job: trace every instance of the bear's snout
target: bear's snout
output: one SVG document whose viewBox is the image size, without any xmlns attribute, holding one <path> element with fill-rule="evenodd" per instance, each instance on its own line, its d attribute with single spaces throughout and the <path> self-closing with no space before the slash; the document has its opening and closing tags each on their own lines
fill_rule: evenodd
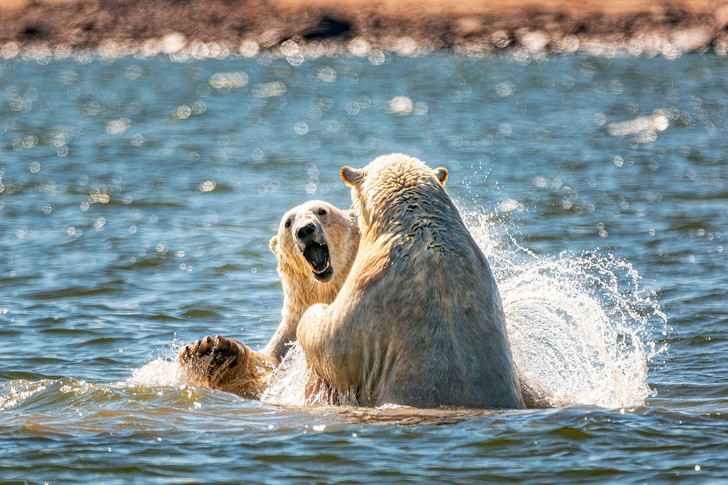
<svg viewBox="0 0 728 485">
<path fill-rule="evenodd" d="M 312 223 L 310 223 L 298 229 L 296 233 L 297 238 L 301 239 L 301 240 L 305 239 L 311 235 L 316 231 L 316 226 Z"/>
<path fill-rule="evenodd" d="M 320 224 L 317 220 L 308 220 L 301 221 L 302 226 L 296 226 L 294 230 L 297 248 L 312 270 L 314 278 L 319 281 L 324 282 L 328 281 L 333 275 L 333 268 L 331 265 L 330 255 L 324 231 Z"/>
</svg>

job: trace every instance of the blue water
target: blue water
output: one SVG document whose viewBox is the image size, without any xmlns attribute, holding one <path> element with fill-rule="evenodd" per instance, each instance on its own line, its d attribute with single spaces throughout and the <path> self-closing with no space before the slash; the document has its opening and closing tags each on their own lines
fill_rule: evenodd
<svg viewBox="0 0 728 485">
<path fill-rule="evenodd" d="M 337 483 L 479 483 L 504 480 L 538 483 L 721 481 L 728 477 L 728 370 L 728 267 L 724 245 L 728 220 L 728 59 L 714 55 L 686 55 L 678 58 L 557 56 L 533 58 L 519 54 L 477 57 L 443 53 L 411 58 L 391 55 L 320 57 L 302 62 L 271 55 L 177 62 L 166 57 L 109 59 L 80 53 L 77 57 L 0 59 L 0 397 L 0 482 L 7 483 L 273 483 L 296 482 Z M 253 348 L 263 347 L 278 325 L 283 297 L 268 242 L 285 210 L 314 197 L 348 208 L 351 196 L 339 177 L 340 165 L 363 166 L 378 155 L 401 151 L 450 170 L 447 187 L 493 266 L 503 295 L 516 360 L 531 379 L 549 387 L 555 408 L 520 411 L 375 409 L 299 406 L 282 378 L 277 397 L 261 402 L 185 385 L 174 359 L 179 346 L 211 333 L 241 338 Z"/>
</svg>

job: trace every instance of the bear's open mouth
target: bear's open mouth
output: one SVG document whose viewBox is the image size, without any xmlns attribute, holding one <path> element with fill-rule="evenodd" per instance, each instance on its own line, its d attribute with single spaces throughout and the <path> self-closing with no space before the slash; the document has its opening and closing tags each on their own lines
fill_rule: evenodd
<svg viewBox="0 0 728 485">
<path fill-rule="evenodd" d="M 322 280 L 328 280 L 333 273 L 333 269 L 331 266 L 328 245 L 312 241 L 307 243 L 302 254 L 311 267 L 315 278 Z"/>
</svg>

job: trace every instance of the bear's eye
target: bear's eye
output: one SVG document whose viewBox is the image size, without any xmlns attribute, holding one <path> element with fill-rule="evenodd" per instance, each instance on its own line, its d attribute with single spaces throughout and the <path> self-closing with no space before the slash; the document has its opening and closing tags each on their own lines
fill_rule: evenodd
<svg viewBox="0 0 728 485">
<path fill-rule="evenodd" d="M 292 220 L 291 219 L 287 219 L 284 224 L 285 228 L 289 228 L 291 226 L 292 222 Z"/>
<path fill-rule="evenodd" d="M 326 215 L 327 213 L 326 209 L 321 208 L 316 212 L 321 216 Z"/>
</svg>

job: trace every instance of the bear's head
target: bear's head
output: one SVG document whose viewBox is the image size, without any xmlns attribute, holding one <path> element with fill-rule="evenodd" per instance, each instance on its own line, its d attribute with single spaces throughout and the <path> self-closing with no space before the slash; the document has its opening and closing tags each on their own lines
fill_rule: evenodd
<svg viewBox="0 0 728 485">
<path fill-rule="evenodd" d="M 345 183 L 352 187 L 352 198 L 354 206 L 359 212 L 359 225 L 363 231 L 382 220 L 396 221 L 399 217 L 393 217 L 395 213 L 425 211 L 429 210 L 426 206 L 444 198 L 449 200 L 442 187 L 447 179 L 449 171 L 442 167 L 432 169 L 419 159 L 402 154 L 398 153 L 379 157 L 360 170 L 347 166 L 341 167 L 341 176 Z M 435 192 L 438 197 L 430 197 Z"/>
<path fill-rule="evenodd" d="M 328 282 L 336 274 L 346 275 L 350 268 L 358 247 L 359 234 L 353 211 L 343 211 L 324 201 L 314 200 L 300 205 L 286 212 L 280 222 L 277 235 L 270 240 L 270 248 L 277 256 L 279 263 L 279 269 L 312 276 L 318 282 Z"/>
</svg>

